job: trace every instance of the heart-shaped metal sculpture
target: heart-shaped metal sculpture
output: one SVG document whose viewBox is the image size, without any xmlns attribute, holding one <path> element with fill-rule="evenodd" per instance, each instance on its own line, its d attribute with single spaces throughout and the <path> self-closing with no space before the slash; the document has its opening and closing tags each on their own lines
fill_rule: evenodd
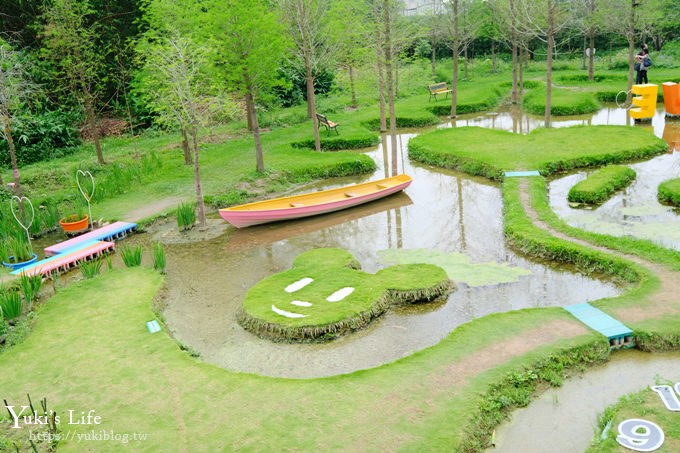
<svg viewBox="0 0 680 453">
<path fill-rule="evenodd" d="M 95 190 L 95 186 L 94 179 L 91 173 L 88 171 L 77 170 L 76 177 L 76 182 L 79 189 L 81 193 L 84 197 L 88 203 L 89 203 L 94 195 Z M 89 177 L 91 182 L 91 190 L 87 194 L 82 186 L 80 179 L 81 175 L 84 179 L 84 177 Z"/>
<path fill-rule="evenodd" d="M 93 196 L 95 192 L 95 186 L 94 179 L 91 173 L 88 171 L 77 170 L 76 177 L 76 182 L 80 192 L 86 200 L 88 204 L 89 226 L 91 229 L 93 222 L 91 212 L 91 207 L 90 203 Z M 80 179 L 82 175 L 82 178 L 89 177 L 91 182 L 91 191 L 87 192 L 83 189 Z"/>
<path fill-rule="evenodd" d="M 10 207 L 12 214 L 17 222 L 26 232 L 29 246 L 31 244 L 29 230 L 33 223 L 35 218 L 35 212 L 32 203 L 29 198 L 24 196 L 20 197 L 15 195 L 10 200 Z M 27 203 L 31 210 L 31 215 L 30 220 L 28 224 L 24 224 L 25 218 L 25 211 L 23 217 L 21 214 L 21 209 L 18 215 L 15 209 L 15 199 L 18 206 L 23 203 Z"/>
</svg>

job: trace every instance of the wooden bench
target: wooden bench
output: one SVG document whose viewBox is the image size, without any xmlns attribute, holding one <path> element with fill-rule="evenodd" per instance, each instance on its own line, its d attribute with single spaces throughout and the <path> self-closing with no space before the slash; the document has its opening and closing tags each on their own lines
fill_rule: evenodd
<svg viewBox="0 0 680 453">
<path fill-rule="evenodd" d="M 339 134 L 338 130 L 337 132 L 337 127 L 339 124 L 333 122 L 328 120 L 325 116 L 317 113 L 316 115 L 317 119 L 320 124 L 324 125 L 327 131 L 328 135 L 330 135 L 330 130 L 334 130 L 338 136 Z"/>
<path fill-rule="evenodd" d="M 452 89 L 448 89 L 446 81 L 439 83 L 428 85 L 428 88 L 430 96 L 428 103 L 434 97 L 436 102 L 437 98 L 437 95 L 445 93 L 448 98 L 448 94 L 452 92 Z"/>
</svg>

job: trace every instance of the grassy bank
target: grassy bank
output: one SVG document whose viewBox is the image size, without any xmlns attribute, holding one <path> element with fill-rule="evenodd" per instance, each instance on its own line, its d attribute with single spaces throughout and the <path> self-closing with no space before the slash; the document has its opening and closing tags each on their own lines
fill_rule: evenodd
<svg viewBox="0 0 680 453">
<path fill-rule="evenodd" d="M 502 180 L 505 171 L 520 170 L 539 170 L 543 176 L 579 168 L 598 166 L 635 159 L 647 158 L 665 152 L 667 144 L 649 132 L 641 129 L 622 126 L 576 126 L 571 128 L 549 129 L 536 129 L 527 135 L 519 135 L 504 131 L 473 127 L 464 127 L 438 130 L 423 134 L 409 141 L 409 156 L 414 160 L 436 166 L 453 169 L 473 175 L 481 175 L 493 180 Z"/>
<path fill-rule="evenodd" d="M 607 166 L 592 173 L 584 180 L 576 184 L 569 190 L 568 197 L 568 202 L 595 205 L 603 203 L 611 197 L 614 193 L 630 184 L 635 178 L 636 174 L 634 170 L 628 167 L 622 166 Z"/>
<path fill-rule="evenodd" d="M 675 206 L 680 207 L 680 178 L 676 178 L 661 183 L 658 188 L 658 198 L 660 202 L 668 204 Z"/>
</svg>

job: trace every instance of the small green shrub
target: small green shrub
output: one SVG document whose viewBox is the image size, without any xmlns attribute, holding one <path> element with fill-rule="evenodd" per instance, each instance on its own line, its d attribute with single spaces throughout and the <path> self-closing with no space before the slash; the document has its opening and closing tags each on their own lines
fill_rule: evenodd
<svg viewBox="0 0 680 453">
<path fill-rule="evenodd" d="M 94 277 L 100 274 L 102 267 L 103 263 L 101 257 L 96 259 L 88 260 L 83 260 L 79 262 L 80 270 L 84 278 L 89 279 Z"/>
<path fill-rule="evenodd" d="M 668 180 L 661 183 L 658 188 L 658 200 L 662 203 L 664 203 L 679 207 L 680 207 L 680 178 L 676 178 L 674 179 Z"/>
<path fill-rule="evenodd" d="M 592 173 L 589 177 L 573 186 L 568 193 L 568 201 L 575 203 L 594 204 L 600 204 L 606 201 L 617 191 L 625 187 L 635 179 L 636 175 L 635 171 L 628 167 L 622 166 L 607 166 Z"/>
<path fill-rule="evenodd" d="M 425 115 L 427 116 L 411 117 L 397 117 L 396 126 L 399 128 L 419 128 L 439 124 L 439 119 L 434 115 Z M 368 128 L 372 130 L 380 130 L 380 118 L 374 118 L 363 123 Z M 389 127 L 389 117 L 386 118 Z M 450 104 L 449 109 L 450 111 Z"/>
<path fill-rule="evenodd" d="M 154 269 L 159 270 L 160 274 L 165 274 L 166 270 L 166 256 L 164 247 L 162 243 L 157 241 L 153 245 L 153 263 Z"/>
<path fill-rule="evenodd" d="M 142 249 L 141 245 L 139 246 L 125 246 L 121 248 L 120 254 L 123 261 L 126 267 L 133 267 L 141 265 L 142 257 Z"/>
<path fill-rule="evenodd" d="M 321 150 L 331 151 L 351 149 L 358 149 L 365 148 L 377 145 L 379 141 L 379 137 L 376 134 L 370 133 L 345 137 L 341 136 L 321 137 Z M 308 139 L 290 143 L 294 148 L 303 149 L 315 149 L 315 144 L 314 139 Z"/>
<path fill-rule="evenodd" d="M 20 316 L 22 312 L 22 302 L 20 293 L 16 289 L 3 287 L 4 288 L 0 288 L 0 310 L 2 313 L 3 318 L 9 320 L 14 319 Z"/>
<path fill-rule="evenodd" d="M 177 220 L 178 226 L 181 231 L 186 231 L 192 228 L 196 221 L 196 215 L 195 211 L 196 207 L 194 203 L 180 203 L 176 211 Z"/>
</svg>

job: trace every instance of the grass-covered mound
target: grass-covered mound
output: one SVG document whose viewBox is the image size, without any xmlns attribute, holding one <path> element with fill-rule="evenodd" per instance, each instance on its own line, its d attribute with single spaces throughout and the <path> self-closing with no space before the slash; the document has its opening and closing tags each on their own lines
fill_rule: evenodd
<svg viewBox="0 0 680 453">
<path fill-rule="evenodd" d="M 667 143 L 642 129 L 623 126 L 575 126 L 570 128 L 550 129 L 537 129 L 526 135 L 520 135 L 509 132 L 478 127 L 465 127 L 436 130 L 411 139 L 408 145 L 410 157 L 414 160 L 436 166 L 453 169 L 474 175 L 481 175 L 493 180 L 502 180 L 505 171 L 520 170 L 538 170 L 544 176 L 577 168 L 600 166 L 629 160 L 646 158 L 665 152 Z"/>
<path fill-rule="evenodd" d="M 427 264 L 412 264 L 387 267 L 375 274 L 368 274 L 359 270 L 360 266 L 351 254 L 341 249 L 316 249 L 301 254 L 295 259 L 292 269 L 266 278 L 249 290 L 245 298 L 238 320 L 243 327 L 261 336 L 275 340 L 294 341 L 305 341 L 327 339 L 344 333 L 362 328 L 382 314 L 393 304 L 405 304 L 436 299 L 451 292 L 454 286 L 441 267 Z"/>
<path fill-rule="evenodd" d="M 579 182 L 571 188 L 568 194 L 568 201 L 574 203 L 580 203 L 594 205 L 600 204 L 606 201 L 617 191 L 625 187 L 635 179 L 636 175 L 635 171 L 629 167 L 621 166 L 608 166 L 594 172 L 584 180 Z"/>
<path fill-rule="evenodd" d="M 680 207 L 680 178 L 676 178 L 674 179 L 668 180 L 661 183 L 658 188 L 658 198 L 660 202 Z"/>
<path fill-rule="evenodd" d="M 551 104 L 551 114 L 556 116 L 577 115 L 595 112 L 601 108 L 601 106 L 593 93 L 584 91 L 576 91 L 573 89 L 553 88 Z M 528 112 L 541 115 L 544 114 L 546 103 L 546 93 L 545 86 L 541 88 L 533 89 L 523 97 L 523 105 Z"/>
<path fill-rule="evenodd" d="M 634 437 L 639 440 L 634 445 L 641 451 L 680 452 L 680 426 L 677 413 L 667 408 L 659 394 L 653 391 L 649 386 L 640 391 L 621 397 L 617 403 L 607 408 L 598 418 L 598 425 L 590 447 L 586 452 L 591 453 L 614 452 L 626 450 L 617 442 L 617 437 L 623 433 L 619 432 L 619 425 L 626 420 L 637 419 L 642 419 L 655 424 L 663 431 L 664 437 L 659 450 L 651 448 L 656 445 L 653 439 L 661 440 L 651 433 L 634 433 L 630 425 L 622 427 L 629 430 L 624 433 L 628 437 Z M 679 380 L 666 381 L 662 380 L 670 376 L 659 376 L 657 385 L 667 385 L 670 396 L 674 393 L 673 386 Z"/>
</svg>

